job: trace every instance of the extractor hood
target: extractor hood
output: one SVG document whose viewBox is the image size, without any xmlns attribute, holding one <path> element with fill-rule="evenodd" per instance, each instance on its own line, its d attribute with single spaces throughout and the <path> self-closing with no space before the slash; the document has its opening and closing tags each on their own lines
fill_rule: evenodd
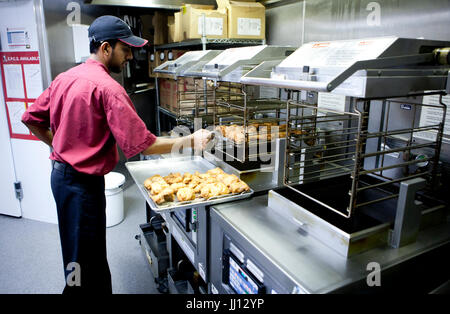
<svg viewBox="0 0 450 314">
<path fill-rule="evenodd" d="M 164 9 L 180 9 L 183 4 L 186 3 L 186 0 L 85 0 L 85 4 L 98 5 L 118 6 L 139 7 L 147 8 Z M 212 5 L 216 5 L 216 0 L 195 0 L 193 1 L 187 1 L 191 4 Z"/>
</svg>

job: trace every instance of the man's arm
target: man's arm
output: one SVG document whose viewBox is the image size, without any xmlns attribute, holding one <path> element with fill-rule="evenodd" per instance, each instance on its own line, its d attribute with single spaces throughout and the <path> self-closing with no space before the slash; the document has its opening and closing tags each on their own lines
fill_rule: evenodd
<svg viewBox="0 0 450 314">
<path fill-rule="evenodd" d="M 164 154 L 172 152 L 172 148 L 175 144 L 177 148 L 178 147 L 192 147 L 192 135 L 183 137 L 177 138 L 168 138 L 158 137 L 155 142 L 144 150 L 142 154 L 146 155 L 157 154 Z"/>
<path fill-rule="evenodd" d="M 176 138 L 164 138 L 158 137 L 155 142 L 144 150 L 142 154 L 146 155 L 155 154 L 160 154 L 171 153 L 173 146 L 177 149 L 184 147 L 194 147 L 194 145 L 196 149 L 205 149 L 206 145 L 211 138 L 211 132 L 201 129 L 190 135 L 182 137 Z"/>
<path fill-rule="evenodd" d="M 51 130 L 47 128 L 29 124 L 25 123 L 24 123 L 33 134 L 39 139 L 49 146 L 52 147 L 53 134 Z"/>
</svg>

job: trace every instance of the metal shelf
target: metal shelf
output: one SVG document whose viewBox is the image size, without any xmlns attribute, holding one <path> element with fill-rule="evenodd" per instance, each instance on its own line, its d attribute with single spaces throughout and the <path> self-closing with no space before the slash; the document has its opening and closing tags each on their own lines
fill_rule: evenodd
<svg viewBox="0 0 450 314">
<path fill-rule="evenodd" d="M 240 39 L 220 38 L 216 39 L 212 38 L 206 38 L 205 44 L 211 46 L 223 47 L 224 46 L 242 46 L 257 45 L 261 45 L 265 44 L 265 40 L 257 39 Z M 167 49 L 184 48 L 199 46 L 201 46 L 203 43 L 202 39 L 193 39 L 195 40 L 190 40 L 160 45 L 156 45 L 155 48 L 157 50 Z"/>
<path fill-rule="evenodd" d="M 158 106 L 159 113 L 160 112 L 161 112 L 171 117 L 172 118 L 177 119 L 176 113 L 175 115 L 173 112 L 172 112 L 162 107 Z"/>
</svg>

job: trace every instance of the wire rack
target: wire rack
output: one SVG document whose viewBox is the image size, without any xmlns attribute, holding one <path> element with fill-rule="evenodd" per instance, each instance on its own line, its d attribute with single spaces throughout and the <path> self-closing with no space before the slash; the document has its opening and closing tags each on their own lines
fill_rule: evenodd
<svg viewBox="0 0 450 314">
<path fill-rule="evenodd" d="M 217 89 L 215 99 L 213 115 L 214 125 L 218 139 L 215 149 L 225 157 L 227 161 L 238 161 L 242 163 L 249 161 L 260 161 L 264 162 L 269 160 L 273 157 L 275 138 L 284 138 L 286 135 L 286 101 L 280 100 L 280 92 L 277 90 L 275 97 L 265 98 L 261 98 L 259 87 L 245 85 L 234 83 L 229 83 L 233 86 L 225 93 Z"/>
<path fill-rule="evenodd" d="M 172 110 L 176 114 L 177 124 L 180 125 L 184 125 L 193 126 L 195 118 L 201 118 L 203 123 L 203 127 L 212 124 L 212 112 L 214 100 L 214 92 L 212 87 L 204 80 L 200 78 L 189 78 L 179 77 L 176 82 L 177 86 L 177 96 L 176 107 Z"/>
<path fill-rule="evenodd" d="M 376 100 L 382 105 L 369 100 L 350 98 L 347 104 L 347 111 L 341 112 L 318 107 L 304 102 L 288 101 L 286 122 L 288 131 L 285 165 L 285 186 L 348 219 L 358 209 L 398 198 L 399 184 L 403 181 L 418 177 L 422 177 L 432 184 L 436 178 L 446 112 L 446 107 L 440 95 L 440 105 L 427 105 L 391 99 Z M 442 120 L 426 122 L 419 118 L 422 108 L 433 107 L 442 115 Z M 406 110 L 404 122 L 394 118 L 398 110 Z M 332 191 L 334 187 L 345 190 L 338 198 Z"/>
<path fill-rule="evenodd" d="M 194 127 L 194 119 L 200 119 L 203 128 L 214 125 L 214 112 L 221 114 L 225 114 L 230 112 L 230 110 L 216 106 L 216 102 L 233 102 L 240 101 L 242 98 L 238 91 L 242 88 L 239 84 L 227 82 L 222 82 L 218 85 L 214 85 L 212 81 L 205 80 L 201 78 L 191 78 L 179 77 L 177 81 L 177 98 L 176 107 L 171 110 L 176 114 L 177 125 L 185 125 L 190 127 Z"/>
</svg>

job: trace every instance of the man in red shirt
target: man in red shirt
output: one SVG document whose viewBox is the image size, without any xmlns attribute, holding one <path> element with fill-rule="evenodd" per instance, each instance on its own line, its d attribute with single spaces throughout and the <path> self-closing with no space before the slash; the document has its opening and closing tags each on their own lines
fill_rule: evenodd
<svg viewBox="0 0 450 314">
<path fill-rule="evenodd" d="M 170 152 L 173 146 L 193 146 L 196 142 L 196 148 L 204 148 L 209 139 L 209 131 L 200 130 L 189 136 L 173 139 L 159 138 L 149 132 L 137 113 L 124 88 L 110 76 L 110 72 L 119 73 L 132 58 L 132 47 L 143 47 L 147 41 L 134 35 L 128 25 L 119 18 L 112 16 L 102 16 L 95 20 L 89 28 L 89 33 L 91 56 L 86 62 L 58 75 L 48 88 L 42 93 L 23 115 L 22 120 L 33 134 L 52 148 L 51 158 L 54 162 L 51 178 L 52 191 L 57 205 L 59 227 L 66 281 L 64 293 L 92 292 L 99 293 L 112 293 L 111 278 L 106 253 L 106 204 L 104 190 L 104 175 L 111 171 L 119 161 L 117 143 L 121 148 L 128 159 L 139 153 L 146 154 L 158 154 Z M 72 281 L 68 280 L 73 277 L 74 265 L 79 265 L 79 277 Z"/>
</svg>

